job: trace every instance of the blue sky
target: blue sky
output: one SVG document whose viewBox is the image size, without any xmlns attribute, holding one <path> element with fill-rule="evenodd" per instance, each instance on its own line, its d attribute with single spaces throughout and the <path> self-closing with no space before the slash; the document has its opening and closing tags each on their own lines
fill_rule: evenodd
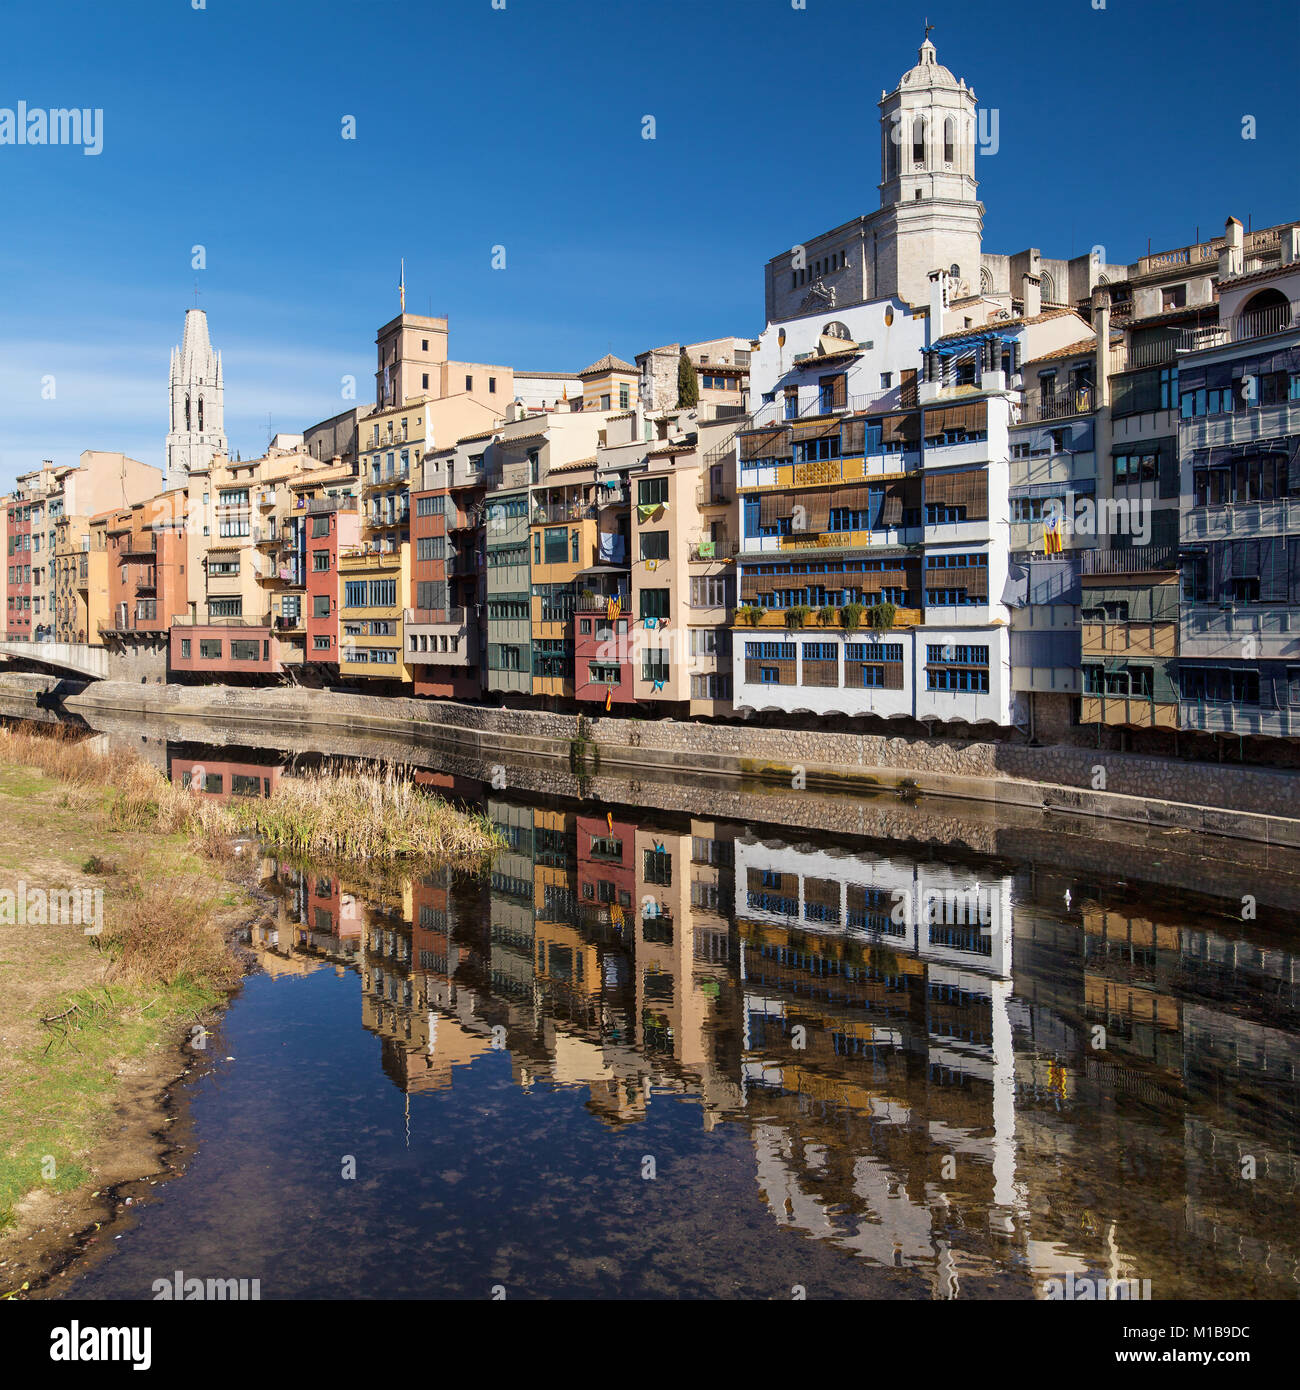
<svg viewBox="0 0 1300 1390">
<path fill-rule="evenodd" d="M 339 379 L 354 373 L 361 400 L 373 394 L 374 330 L 396 312 L 398 259 L 405 256 L 409 309 L 451 315 L 452 356 L 537 370 L 576 370 L 611 350 L 625 358 L 659 343 L 762 330 L 762 266 L 773 253 L 878 205 L 878 98 L 913 63 L 927 13 L 940 59 L 999 111 L 1000 150 L 978 160 L 987 250 L 1080 254 L 1099 242 L 1116 261 L 1219 232 L 1229 213 L 1262 226 L 1300 216 L 1294 122 L 1281 81 L 1300 37 L 1295 5 L 1274 0 L 1105 0 L 1054 0 L 1050 6 L 841 0 L 587 0 L 471 0 L 210 0 L 50 1 L 7 8 L 0 52 L 0 107 L 102 107 L 104 151 L 0 146 L 0 490 L 45 456 L 70 463 L 83 448 L 117 449 L 162 465 L 168 362 L 196 281 L 226 373 L 226 426 L 232 450 L 255 456 L 271 429 L 292 431 L 343 408 Z M 643 115 L 656 116 L 657 139 L 641 139 Z M 193 245 L 206 247 L 207 269 L 191 270 Z M 357 139 L 341 139 L 343 116 L 356 116 Z M 506 246 L 506 270 L 490 267 L 495 244 Z M 1241 139 L 1243 116 L 1256 117 L 1256 139 Z"/>
</svg>

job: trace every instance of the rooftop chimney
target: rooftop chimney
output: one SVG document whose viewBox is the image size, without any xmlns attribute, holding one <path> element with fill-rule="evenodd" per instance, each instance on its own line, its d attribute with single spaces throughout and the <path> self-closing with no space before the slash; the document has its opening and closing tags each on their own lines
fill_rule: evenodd
<svg viewBox="0 0 1300 1390">
<path fill-rule="evenodd" d="M 1233 276 L 1242 274 L 1244 265 L 1243 227 L 1240 221 L 1230 217 L 1225 224 L 1225 243 L 1219 254 L 1219 278 L 1221 282 Z"/>
<path fill-rule="evenodd" d="M 942 268 L 929 272 L 928 276 L 930 283 L 929 318 L 930 331 L 929 340 L 933 342 L 944 334 L 944 314 L 948 307 L 948 272 Z"/>
</svg>

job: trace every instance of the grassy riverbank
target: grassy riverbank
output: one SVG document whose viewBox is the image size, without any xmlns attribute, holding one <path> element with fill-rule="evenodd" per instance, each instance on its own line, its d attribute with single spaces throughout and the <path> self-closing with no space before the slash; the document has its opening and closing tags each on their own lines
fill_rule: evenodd
<svg viewBox="0 0 1300 1390">
<path fill-rule="evenodd" d="M 140 1153 L 146 1136 L 124 1122 L 123 1104 L 159 1092 L 182 1067 L 173 1045 L 214 1011 L 240 974 L 226 935 L 256 911 L 246 887 L 232 881 L 225 864 L 196 852 L 188 836 L 172 830 L 129 828 L 117 823 L 116 792 L 87 782 L 68 782 L 7 758 L 6 740 L 0 738 L 0 819 L 7 828 L 0 854 L 0 892 L 6 892 L 0 932 L 0 1293 L 12 1292 L 43 1273 L 79 1229 L 106 1213 L 91 1198 L 95 1188 L 149 1171 L 150 1155 Z M 83 922 L 48 922 L 29 892 L 102 894 L 101 935 L 86 935 Z M 16 900 L 20 883 L 25 897 L 21 922 Z"/>
<path fill-rule="evenodd" d="M 269 799 L 223 803 L 175 786 L 128 749 L 102 746 L 60 730 L 0 729 L 0 822 L 7 828 L 0 847 L 0 1297 L 41 1276 L 65 1252 L 73 1234 L 109 1214 L 95 1199 L 105 1186 L 157 1170 L 158 1145 L 149 1134 L 161 1124 L 155 1098 L 185 1067 L 183 1045 L 208 1021 L 241 976 L 231 938 L 256 915 L 256 855 L 234 856 L 231 836 L 256 833 L 271 847 L 337 859 L 362 858 L 374 865 L 434 856 L 461 862 L 485 861 L 495 844 L 489 827 L 378 769 L 357 776 L 285 778 Z M 102 903 L 99 935 L 33 907 L 32 890 L 51 906 L 55 900 Z"/>
</svg>

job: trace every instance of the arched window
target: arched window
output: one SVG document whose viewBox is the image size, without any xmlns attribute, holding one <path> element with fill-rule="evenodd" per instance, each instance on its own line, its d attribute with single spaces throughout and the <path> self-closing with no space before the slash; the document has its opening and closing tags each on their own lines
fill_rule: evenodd
<svg viewBox="0 0 1300 1390">
<path fill-rule="evenodd" d="M 191 405 L 190 396 L 186 393 L 184 410 L 185 428 L 187 432 L 191 430 Z"/>
<path fill-rule="evenodd" d="M 197 415 L 197 430 L 201 433 L 204 427 L 204 405 L 202 396 L 198 398 Z"/>
<path fill-rule="evenodd" d="M 1049 272 L 1044 271 L 1041 276 L 1041 303 L 1046 304 L 1057 304 L 1057 293 L 1054 279 Z"/>
<path fill-rule="evenodd" d="M 886 179 L 891 179 L 898 174 L 898 138 L 901 133 L 898 122 L 894 120 L 886 133 Z"/>
<path fill-rule="evenodd" d="M 912 157 L 914 163 L 924 163 L 925 157 L 925 119 L 920 113 L 914 117 L 912 132 Z"/>
<path fill-rule="evenodd" d="M 1234 336 L 1240 338 L 1254 337 L 1278 331 L 1289 326 L 1293 320 L 1290 305 L 1285 295 L 1274 288 L 1267 288 L 1257 292 L 1243 305 L 1236 318 Z"/>
<path fill-rule="evenodd" d="M 949 166 L 954 162 L 955 154 L 955 122 L 951 116 L 945 119 L 944 128 L 944 163 Z"/>
<path fill-rule="evenodd" d="M 990 295 L 993 291 L 993 278 L 991 272 L 988 267 L 983 266 L 980 272 L 980 285 L 981 293 Z"/>
</svg>

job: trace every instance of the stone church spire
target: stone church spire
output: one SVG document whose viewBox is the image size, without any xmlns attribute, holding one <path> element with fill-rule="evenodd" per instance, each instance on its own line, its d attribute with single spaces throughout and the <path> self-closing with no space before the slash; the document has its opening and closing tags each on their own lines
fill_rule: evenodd
<svg viewBox="0 0 1300 1390">
<path fill-rule="evenodd" d="M 182 344 L 171 354 L 169 432 L 167 438 L 165 484 L 168 488 L 183 487 L 191 471 L 206 468 L 214 455 L 226 453 L 228 447 L 224 429 L 224 382 L 220 354 L 212 351 L 205 310 L 187 309 Z"/>
</svg>

